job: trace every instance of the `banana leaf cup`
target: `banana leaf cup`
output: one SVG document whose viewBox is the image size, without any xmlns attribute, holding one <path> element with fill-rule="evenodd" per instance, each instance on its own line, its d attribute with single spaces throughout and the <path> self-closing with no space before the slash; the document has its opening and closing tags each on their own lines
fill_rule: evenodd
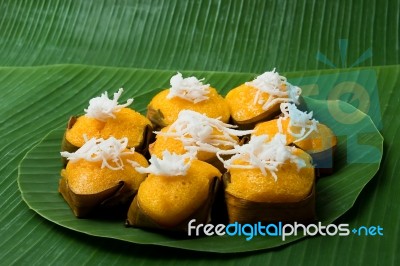
<svg viewBox="0 0 400 266">
<path fill-rule="evenodd" d="M 225 200 L 229 219 L 229 223 L 237 222 L 242 224 L 247 223 L 255 223 L 259 222 L 268 223 L 275 223 L 279 222 L 288 223 L 296 222 L 305 223 L 305 224 L 314 222 L 316 219 L 315 203 L 316 201 L 315 184 L 313 184 L 311 191 L 304 199 L 294 202 L 258 202 L 244 199 L 226 192 L 225 193 Z M 224 187 L 227 187 L 230 182 L 230 175 L 229 172 L 224 174 L 223 179 Z"/>
<path fill-rule="evenodd" d="M 239 119 L 235 119 L 233 115 L 231 118 L 231 123 L 238 126 L 238 129 L 243 130 L 250 130 L 254 128 L 256 124 L 261 122 L 270 120 L 281 114 L 279 108 L 280 107 L 276 108 L 275 107 L 270 109 L 263 113 L 248 119 L 241 120 Z"/>
<path fill-rule="evenodd" d="M 155 130 L 159 130 L 167 126 L 168 125 L 165 121 L 165 118 L 163 112 L 159 109 L 155 109 L 151 106 L 149 105 L 147 108 L 147 110 L 146 117 L 151 121 L 152 125 Z"/>
<path fill-rule="evenodd" d="M 180 222 L 171 226 L 172 225 L 164 225 L 157 222 L 143 211 L 140 205 L 136 196 L 130 206 L 127 214 L 126 225 L 128 227 L 135 227 L 144 228 L 165 230 L 170 231 L 183 232 L 187 232 L 188 228 L 188 223 L 193 219 L 197 220 L 192 225 L 202 224 L 206 224 L 210 223 L 213 219 L 212 215 L 213 211 L 213 207 L 215 203 L 215 198 L 219 189 L 221 182 L 219 178 L 216 176 L 210 184 L 209 191 L 209 195 L 202 205 L 198 208 L 194 210 L 189 216 L 185 218 Z"/>
<path fill-rule="evenodd" d="M 150 174 L 142 184 L 128 211 L 126 222 L 126 226 L 176 232 L 187 232 L 188 228 L 188 222 L 195 218 L 193 225 L 210 223 L 212 219 L 213 208 L 215 199 L 221 185 L 221 174 L 216 168 L 204 162 L 197 160 L 193 160 L 191 166 L 186 175 L 168 176 Z"/>
<path fill-rule="evenodd" d="M 264 110 L 261 105 L 254 104 L 254 98 L 257 92 L 256 88 L 244 84 L 240 86 L 235 88 L 228 92 L 225 98 L 229 106 L 231 115 L 231 122 L 236 125 L 237 125 L 239 129 L 253 129 L 255 125 L 259 122 L 264 121 L 271 119 L 275 117 L 281 113 L 279 103 L 272 105 L 268 109 Z"/>
<path fill-rule="evenodd" d="M 297 87 L 287 83 L 285 78 L 281 76 L 273 70 L 272 72 L 267 72 L 257 77 L 254 81 L 245 83 L 229 91 L 225 98 L 229 106 L 231 115 L 231 122 L 236 125 L 242 130 L 253 129 L 257 123 L 270 120 L 281 114 L 280 105 L 283 102 L 293 102 L 301 105 L 303 101 L 300 95 L 301 90 Z M 268 88 L 273 84 L 274 89 L 264 91 L 266 83 Z"/>
<path fill-rule="evenodd" d="M 312 222 L 316 219 L 315 206 L 315 170 L 313 166 L 312 159 L 310 155 L 300 149 L 293 147 L 287 147 L 276 138 L 272 142 L 264 144 L 257 143 L 257 141 L 264 141 L 266 136 L 255 137 L 247 144 L 242 147 L 254 147 L 248 151 L 253 152 L 254 148 L 263 149 L 266 153 L 258 154 L 242 153 L 233 156 L 228 165 L 228 172 L 223 175 L 223 180 L 228 217 L 229 223 L 239 222 L 240 223 L 255 223 L 259 222 L 268 223 L 274 223 L 279 222 L 288 223 L 295 222 L 308 223 Z M 281 158 L 283 156 L 287 158 L 282 161 L 275 158 Z M 254 161 L 248 161 L 246 157 L 252 157 Z M 271 148 L 267 150 L 269 144 Z M 258 161 L 256 164 L 250 163 Z M 291 152 L 289 156 L 287 152 Z M 273 157 L 278 153 L 277 157 Z"/>
<path fill-rule="evenodd" d="M 334 172 L 334 158 L 336 151 L 337 147 L 337 143 L 335 140 L 335 144 L 331 146 L 326 148 L 325 150 L 321 151 L 306 150 L 311 156 L 315 165 L 316 171 L 316 176 L 319 177 L 328 176 L 333 174 Z M 335 139 L 336 141 L 336 136 Z"/>
<path fill-rule="evenodd" d="M 89 194 L 77 194 L 69 187 L 68 182 L 65 178 L 61 178 L 59 182 L 59 191 L 72 210 L 75 216 L 79 218 L 96 217 L 110 217 L 121 218 L 126 212 L 133 198 L 137 191 L 133 191 L 127 188 L 124 181 L 120 181 L 114 186 L 97 193 Z"/>
<path fill-rule="evenodd" d="M 121 159 L 125 162 L 124 168 L 118 169 L 110 169 L 106 167 L 102 168 L 101 162 L 92 162 L 81 159 L 77 161 L 72 161 L 67 164 L 66 168 L 61 170 L 61 177 L 59 181 L 59 192 L 63 197 L 73 211 L 74 215 L 80 218 L 100 217 L 107 218 L 121 218 L 125 216 L 130 204 L 137 192 L 140 185 L 144 180 L 146 175 L 137 172 L 129 162 L 134 162 L 139 165 L 146 166 L 148 165 L 147 161 L 143 155 L 136 152 L 125 156 Z"/>
</svg>

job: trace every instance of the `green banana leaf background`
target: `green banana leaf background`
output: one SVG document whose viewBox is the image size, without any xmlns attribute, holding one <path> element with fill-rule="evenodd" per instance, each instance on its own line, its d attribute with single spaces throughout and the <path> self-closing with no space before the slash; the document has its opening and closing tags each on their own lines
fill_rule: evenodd
<svg viewBox="0 0 400 266">
<path fill-rule="evenodd" d="M 248 265 L 270 264 L 287 265 L 348 265 L 353 264 L 374 265 L 399 265 L 400 238 L 399 171 L 399 144 L 398 115 L 400 108 L 399 1 L 255 1 L 236 0 L 196 1 L 107 1 L 39 1 L 0 1 L 0 215 L 0 264 L 101 264 L 112 265 L 135 264 Z M 87 236 L 58 226 L 44 219 L 29 208 L 22 199 L 17 183 L 19 163 L 27 152 L 51 130 L 64 124 L 68 116 L 68 110 L 57 110 L 58 102 L 68 100 L 72 110 L 88 99 L 68 99 L 62 88 L 84 83 L 94 96 L 102 89 L 114 90 L 128 80 L 124 75 L 126 68 L 141 68 L 164 71 L 214 71 L 233 72 L 246 76 L 259 74 L 274 67 L 290 76 L 290 82 L 301 85 L 305 93 L 311 97 L 322 99 L 339 99 L 348 102 L 371 116 L 384 138 L 384 151 L 380 170 L 363 190 L 352 208 L 336 222 L 349 224 L 353 227 L 379 225 L 384 228 L 384 236 L 346 237 L 313 237 L 278 248 L 239 254 L 214 254 L 127 243 L 120 241 Z M 140 92 L 156 91 L 162 88 L 145 89 L 146 79 L 136 88 L 135 107 L 143 110 L 147 99 L 140 98 Z M 101 75 L 102 71 L 91 71 L 90 67 L 80 66 L 52 67 L 56 64 L 70 64 L 93 65 L 106 69 L 110 75 Z M 63 75 L 76 75 L 74 80 L 63 80 Z"/>
</svg>

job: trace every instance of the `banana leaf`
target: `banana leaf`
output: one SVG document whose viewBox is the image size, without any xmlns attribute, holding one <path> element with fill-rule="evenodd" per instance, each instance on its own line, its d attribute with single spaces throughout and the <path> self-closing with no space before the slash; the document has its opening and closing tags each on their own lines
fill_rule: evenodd
<svg viewBox="0 0 400 266">
<path fill-rule="evenodd" d="M 65 124 L 68 118 L 63 121 L 54 121 L 54 130 L 44 137 L 42 141 L 26 154 L 20 165 L 18 181 L 22 196 L 29 207 L 48 220 L 64 227 L 90 235 L 122 240 L 135 243 L 158 245 L 192 250 L 225 253 L 253 251 L 281 246 L 302 238 L 301 234 L 283 241 L 279 238 L 256 237 L 251 242 L 242 237 L 218 236 L 183 239 L 172 235 L 134 228 L 127 230 L 121 221 L 106 221 L 90 219 L 76 219 L 60 195 L 56 194 L 61 166 L 59 152 L 65 127 L 56 127 L 60 123 Z M 372 178 L 378 170 L 383 152 L 383 139 L 369 116 L 345 102 L 317 100 L 304 97 L 305 105 L 309 111 L 314 111 L 315 118 L 329 126 L 339 138 L 334 174 L 318 181 L 316 189 L 317 197 L 317 217 L 324 224 L 330 224 L 351 208 L 363 188 Z M 125 97 L 135 97 L 134 108 L 143 111 L 154 93 L 165 86 L 173 72 L 169 71 L 154 71 L 134 69 L 113 69 L 79 66 L 59 66 L 42 68 L 35 73 L 36 76 L 54 71 L 61 74 L 54 78 L 54 82 L 62 82 L 61 87 L 47 88 L 54 91 L 49 98 L 43 98 L 42 102 L 58 103 L 56 108 L 64 114 L 77 108 L 83 109 L 94 92 L 104 86 L 96 86 L 94 90 L 84 82 L 74 83 L 77 76 L 86 73 L 92 77 L 109 77 L 105 84 L 109 87 L 114 82 L 125 88 Z M 211 84 L 218 88 L 222 88 L 222 93 L 249 79 L 253 74 L 220 73 L 216 72 L 184 72 L 184 74 L 191 73 L 204 78 Z M 355 120 L 351 123 L 340 122 L 337 117 L 341 112 L 350 113 Z M 64 85 L 67 79 L 71 82 Z M 363 147 L 357 143 L 364 143 Z M 118 77 L 123 77 L 123 82 Z"/>
<path fill-rule="evenodd" d="M 141 264 L 145 261 L 155 264 L 228 265 L 270 264 L 289 265 L 299 264 L 312 265 L 398 265 L 400 261 L 397 251 L 400 247 L 399 228 L 400 213 L 398 188 L 400 183 L 397 145 L 400 137 L 398 127 L 400 72 L 399 65 L 400 55 L 398 51 L 400 2 L 396 0 L 382 1 L 375 0 L 325 1 L 247 1 L 241 0 L 137 1 L 83 0 L 49 1 L 45 0 L 31 1 L 5 0 L 0 2 L 0 66 L 12 66 L 0 68 L 0 185 L 1 231 L 0 258 L 3 265 L 35 263 L 45 265 L 80 263 L 103 264 Z M 346 222 L 355 227 L 380 225 L 386 229 L 383 237 L 315 237 L 280 248 L 257 252 L 225 255 L 196 253 L 154 246 L 150 247 L 95 237 L 87 237 L 49 222 L 29 209 L 22 200 L 17 184 L 18 164 L 28 150 L 53 128 L 60 126 L 72 112 L 81 113 L 84 103 L 72 104 L 64 111 L 56 108 L 63 95 L 54 95 L 61 87 L 71 88 L 83 82 L 93 89 L 92 96 L 104 89 L 113 90 L 107 84 L 108 76 L 92 76 L 86 70 L 72 81 L 68 69 L 57 69 L 65 72 L 65 78 L 51 67 L 18 68 L 22 66 L 38 66 L 64 63 L 153 69 L 192 70 L 204 70 L 259 73 L 277 66 L 278 71 L 299 71 L 289 75 L 294 84 L 300 84 L 314 98 L 327 100 L 329 91 L 339 83 L 361 78 L 376 93 L 370 108 L 366 108 L 357 96 L 354 100 L 351 92 L 339 97 L 368 114 L 385 137 L 383 162 L 377 174 L 360 194 L 353 207 L 336 222 Z M 55 100 L 53 104 L 41 103 L 42 99 Z M 314 69 L 337 68 L 328 72 Z M 370 66 L 355 70 L 354 66 Z M 358 74 L 361 69 L 366 75 Z M 345 72 L 354 73 L 343 76 Z"/>
</svg>

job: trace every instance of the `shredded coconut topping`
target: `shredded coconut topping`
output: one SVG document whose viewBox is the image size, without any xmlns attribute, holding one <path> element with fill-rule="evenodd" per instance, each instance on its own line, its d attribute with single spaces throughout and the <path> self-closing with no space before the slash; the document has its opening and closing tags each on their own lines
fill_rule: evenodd
<svg viewBox="0 0 400 266">
<path fill-rule="evenodd" d="M 204 79 L 199 80 L 194 76 L 186 78 L 183 78 L 181 73 L 178 72 L 177 74 L 173 76 L 170 80 L 171 87 L 168 96 L 167 94 L 167 99 L 170 99 L 174 97 L 178 97 L 192 102 L 197 103 L 208 99 L 209 87 L 211 86 L 208 84 L 204 85 L 202 82 Z"/>
<path fill-rule="evenodd" d="M 140 173 L 149 173 L 157 175 L 170 176 L 186 175 L 187 171 L 190 167 L 191 161 L 193 158 L 193 154 L 189 153 L 182 155 L 178 155 L 174 153 L 171 154 L 168 150 L 163 152 L 163 158 L 161 159 L 152 154 L 151 158 L 149 159 L 150 165 L 147 167 L 135 167 L 136 171 Z"/>
<path fill-rule="evenodd" d="M 114 97 L 111 101 L 108 96 L 109 93 L 105 92 L 99 97 L 92 98 L 89 102 L 88 108 L 83 110 L 86 112 L 86 116 L 105 122 L 109 118 L 116 118 L 115 113 L 120 111 L 121 109 L 130 105 L 134 100 L 131 98 L 127 100 L 126 104 L 119 105 L 118 100 L 121 95 L 123 91 L 123 88 L 120 88 L 117 93 L 114 93 Z"/>
<path fill-rule="evenodd" d="M 257 89 L 257 92 L 254 98 L 254 104 L 258 104 L 262 105 L 262 109 L 265 110 L 269 109 L 272 106 L 277 103 L 290 102 L 298 104 L 298 99 L 301 93 L 301 89 L 299 87 L 291 85 L 284 76 L 279 75 L 279 73 L 275 71 L 275 67 L 272 71 L 263 73 L 257 77 L 253 81 L 244 83 L 249 86 L 251 86 Z M 269 96 L 267 100 L 261 98 L 262 93 L 268 93 Z"/>
<path fill-rule="evenodd" d="M 92 137 L 89 141 L 86 136 L 84 136 L 85 144 L 73 153 L 67 152 L 61 152 L 61 157 L 66 157 L 69 161 L 74 162 L 83 159 L 90 162 L 102 162 L 101 168 L 107 167 L 112 170 L 121 170 L 125 167 L 123 161 L 121 158 L 122 155 L 134 154 L 134 147 L 127 152 L 126 149 L 128 142 L 127 138 L 118 139 L 111 137 L 105 140 L 102 138 L 97 139 Z M 135 162 L 128 161 L 134 165 Z"/>
<path fill-rule="evenodd" d="M 244 136 L 253 133 L 253 130 L 242 131 L 233 129 L 237 126 L 224 123 L 218 119 L 210 118 L 205 115 L 189 110 L 182 110 L 179 114 L 177 119 L 169 128 L 167 132 L 155 132 L 156 134 L 173 138 L 181 141 L 187 151 L 195 153 L 202 151 L 214 153 L 218 152 L 221 146 L 229 146 L 233 147 L 237 144 L 237 140 L 232 136 Z"/>
<path fill-rule="evenodd" d="M 283 134 L 282 120 L 290 118 L 288 127 L 287 132 L 296 138 L 295 142 L 303 140 L 306 138 L 314 131 L 318 132 L 318 126 L 317 128 L 318 121 L 312 118 L 313 114 L 312 110 L 310 113 L 303 112 L 298 109 L 295 104 L 287 103 L 281 103 L 280 107 L 284 117 L 280 117 L 277 122 L 279 132 Z M 299 129 L 299 133 L 294 133 L 292 130 L 296 128 Z"/>
<path fill-rule="evenodd" d="M 237 145 L 232 150 L 226 151 L 221 151 L 217 153 L 218 158 L 222 161 L 226 169 L 236 168 L 243 169 L 252 169 L 259 168 L 264 176 L 266 176 L 268 171 L 273 177 L 276 182 L 277 180 L 277 175 L 278 167 L 287 161 L 289 161 L 297 164 L 298 170 L 306 166 L 305 161 L 294 155 L 293 152 L 294 147 L 286 146 L 286 136 L 278 133 L 270 142 L 266 142 L 268 139 L 268 135 L 252 136 L 251 139 L 248 143 L 241 146 Z M 219 155 L 225 155 L 223 154 L 233 155 L 230 159 L 225 160 Z M 248 164 L 236 164 L 237 160 L 246 162 Z"/>
</svg>

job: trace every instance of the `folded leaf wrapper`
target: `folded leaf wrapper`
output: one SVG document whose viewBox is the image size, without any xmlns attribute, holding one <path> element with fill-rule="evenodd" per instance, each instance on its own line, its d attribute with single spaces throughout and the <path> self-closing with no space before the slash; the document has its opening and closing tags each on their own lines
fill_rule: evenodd
<svg viewBox="0 0 400 266">
<path fill-rule="evenodd" d="M 149 106 L 147 108 L 147 112 L 146 116 L 151 122 L 153 126 L 154 130 L 159 130 L 168 125 L 164 122 L 164 116 L 161 110 L 152 108 L 153 107 Z"/>
<path fill-rule="evenodd" d="M 320 177 L 329 175 L 333 174 L 334 170 L 334 156 L 337 146 L 338 145 L 334 145 L 334 146 L 327 149 L 323 151 L 314 153 L 310 152 L 307 152 L 311 155 L 316 171 L 316 177 Z"/>
<path fill-rule="evenodd" d="M 242 224 L 247 223 L 265 222 L 270 223 L 280 222 L 287 223 L 297 222 L 304 223 L 310 223 L 316 221 L 316 209 L 315 211 L 316 201 L 315 184 L 314 182 L 310 194 L 305 198 L 297 202 L 257 202 L 251 201 L 237 197 L 225 192 L 225 200 L 227 205 L 228 217 L 229 223 L 237 222 Z M 223 175 L 223 180 L 225 188 L 229 182 L 230 184 L 230 174 L 228 172 Z"/>
<path fill-rule="evenodd" d="M 80 148 L 72 144 L 67 140 L 66 135 L 67 131 L 71 129 L 76 122 L 78 117 L 76 116 L 70 116 L 69 120 L 68 121 L 66 129 L 63 136 L 61 147 L 61 151 L 66 151 L 71 153 L 74 152 Z M 60 157 L 62 158 L 63 166 L 65 167 L 67 165 L 68 161 L 66 157 Z"/>
<path fill-rule="evenodd" d="M 126 226 L 131 227 L 158 229 L 169 231 L 182 232 L 187 232 L 188 222 L 193 219 L 196 219 L 196 222 L 192 225 L 201 224 L 207 224 L 211 222 L 212 218 L 211 216 L 214 204 L 214 201 L 219 188 L 221 186 L 221 182 L 218 177 L 214 177 L 209 186 L 209 195 L 202 205 L 194 211 L 190 216 L 183 219 L 180 223 L 173 226 L 165 226 L 160 224 L 156 222 L 149 216 L 143 211 L 140 205 L 136 195 L 133 201 L 129 208 L 126 221 Z"/>
<path fill-rule="evenodd" d="M 59 191 L 74 213 L 79 218 L 85 218 L 93 216 L 99 216 L 112 218 L 113 217 L 122 217 L 126 212 L 132 199 L 137 192 L 138 191 L 133 191 L 126 186 L 124 181 L 120 181 L 114 186 L 97 193 L 91 194 L 76 194 L 69 186 L 66 178 L 62 177 L 59 182 Z"/>
<path fill-rule="evenodd" d="M 272 107 L 261 114 L 247 120 L 241 120 L 243 121 L 235 120 L 232 116 L 231 119 L 232 124 L 237 125 L 239 130 L 249 130 L 254 129 L 254 128 L 256 124 L 261 122 L 270 120 L 281 114 L 280 110 L 279 105 Z"/>
</svg>

